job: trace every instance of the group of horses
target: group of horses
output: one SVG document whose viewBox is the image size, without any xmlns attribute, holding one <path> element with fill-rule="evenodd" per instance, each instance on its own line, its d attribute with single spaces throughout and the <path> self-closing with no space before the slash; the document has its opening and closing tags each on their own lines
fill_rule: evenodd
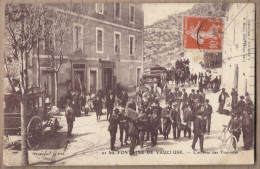
<svg viewBox="0 0 260 169">
<path fill-rule="evenodd" d="M 189 86 L 196 83 L 197 79 L 197 75 L 195 74 L 191 74 L 189 70 L 189 67 L 184 67 L 186 68 L 180 69 L 173 68 L 167 71 L 167 80 L 168 84 L 170 82 L 174 83 L 174 81 L 176 86 L 181 86 L 179 85 L 183 86 L 187 83 Z"/>
</svg>

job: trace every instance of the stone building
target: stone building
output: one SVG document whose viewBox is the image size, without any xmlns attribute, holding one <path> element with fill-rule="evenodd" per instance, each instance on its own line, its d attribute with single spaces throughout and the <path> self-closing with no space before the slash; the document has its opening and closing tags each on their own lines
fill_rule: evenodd
<svg viewBox="0 0 260 169">
<path fill-rule="evenodd" d="M 129 88 L 135 87 L 138 83 L 142 75 L 143 67 L 143 36 L 144 18 L 141 4 L 127 3 L 86 3 L 84 4 L 76 4 L 70 5 L 62 4 L 48 6 L 53 10 L 62 15 L 66 16 L 64 22 L 69 22 L 70 29 L 68 38 L 66 39 L 65 46 L 63 50 L 63 63 L 58 75 L 59 97 L 65 95 L 68 89 L 80 89 L 88 92 L 95 93 L 100 89 L 113 89 L 118 82 Z M 41 44 L 40 56 L 41 58 L 41 83 L 46 86 L 47 91 L 51 96 L 53 92 L 53 74 L 50 68 L 50 62 L 48 52 L 45 46 L 46 41 Z M 53 38 L 54 43 L 58 43 L 55 34 Z"/>
<path fill-rule="evenodd" d="M 224 87 L 230 93 L 232 88 L 237 89 L 239 95 L 245 95 L 245 92 L 249 92 L 250 95 L 253 101 L 254 100 L 255 94 L 255 12 L 255 7 L 253 3 L 244 3 L 239 4 L 230 4 L 227 10 L 225 24 L 223 40 L 223 48 L 222 71 L 222 83 L 221 87 Z"/>
</svg>

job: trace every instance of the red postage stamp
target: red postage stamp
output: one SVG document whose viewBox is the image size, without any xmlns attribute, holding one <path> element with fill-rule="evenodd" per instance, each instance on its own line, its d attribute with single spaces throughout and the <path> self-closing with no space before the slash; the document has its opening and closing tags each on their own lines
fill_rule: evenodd
<svg viewBox="0 0 260 169">
<path fill-rule="evenodd" d="M 187 16 L 183 17 L 183 45 L 184 49 L 191 49 L 212 50 L 221 50 L 222 48 L 222 40 L 223 22 L 223 18 L 219 18 L 199 17 L 185 17 Z"/>
</svg>

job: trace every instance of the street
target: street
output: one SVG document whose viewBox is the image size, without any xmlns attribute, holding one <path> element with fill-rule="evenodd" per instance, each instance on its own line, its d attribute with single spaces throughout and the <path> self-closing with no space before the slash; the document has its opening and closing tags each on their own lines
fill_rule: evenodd
<svg viewBox="0 0 260 169">
<path fill-rule="evenodd" d="M 60 125 L 64 127 L 55 135 L 47 138 L 49 139 L 43 138 L 40 146 L 35 150 L 29 150 L 30 164 L 33 165 L 71 165 L 75 164 L 82 165 L 94 165 L 93 161 L 106 159 L 107 164 L 115 165 L 115 163 L 109 163 L 114 159 L 119 166 L 124 159 L 132 159 L 123 163 L 131 165 L 134 162 L 145 160 L 149 157 L 159 159 L 156 164 L 163 163 L 164 154 L 182 154 L 174 157 L 174 158 L 179 165 L 183 159 L 181 160 L 183 154 L 185 154 L 185 159 L 188 159 L 186 155 L 191 155 L 192 158 L 197 158 L 193 154 L 199 153 L 199 142 L 197 142 L 196 149 L 197 151 L 193 152 L 191 148 L 193 137 L 193 132 L 191 140 L 183 136 L 183 132 L 182 130 L 180 139 L 176 141 L 173 138 L 172 130 L 167 141 L 163 140 L 163 136 L 159 134 L 158 137 L 158 145 L 151 147 L 151 141 L 145 142 L 143 149 L 138 146 L 135 149 L 138 155 L 130 157 L 128 153 L 129 146 L 125 145 L 121 147 L 119 139 L 119 128 L 117 133 L 116 146 L 118 150 L 114 152 L 110 151 L 110 135 L 108 131 L 108 122 L 106 119 L 106 115 L 101 116 L 101 122 L 97 122 L 95 113 L 93 111 L 87 115 L 83 115 L 80 117 L 76 117 L 72 133 L 73 137 L 68 139 L 66 136 L 67 132 L 67 126 L 65 116 L 61 116 L 60 121 Z M 218 95 L 220 93 L 214 93 L 210 92 L 206 94 L 206 98 L 210 100 L 210 104 L 213 106 L 213 110 L 211 127 L 211 131 L 210 135 L 205 135 L 204 146 L 205 154 L 199 154 L 201 155 L 209 155 L 204 158 L 211 158 L 210 154 L 214 155 L 216 153 L 226 155 L 229 153 L 234 153 L 227 150 L 223 149 L 223 152 L 219 147 L 221 142 L 217 139 L 216 135 L 221 132 L 223 128 L 222 125 L 227 125 L 229 121 L 230 116 L 220 114 L 216 112 L 219 104 L 211 104 L 213 103 L 217 103 Z M 12 154 L 12 156 L 4 156 L 9 158 L 5 160 L 6 164 L 19 165 L 20 151 L 16 150 L 5 149 L 4 154 Z M 238 150 L 235 154 L 238 156 L 243 155 L 247 155 L 248 158 L 252 156 L 253 148 L 248 151 L 241 151 L 243 144 L 243 138 L 241 134 L 238 144 Z M 192 87 L 185 87 L 187 92 L 189 94 Z M 161 101 L 161 106 L 164 107 L 164 100 Z M 174 86 L 170 84 L 170 88 L 173 90 Z M 154 153 L 148 156 L 142 154 Z M 188 164 L 193 162 L 188 160 Z M 216 156 L 217 159 L 222 156 Z M 154 164 L 152 160 L 150 164 Z"/>
</svg>

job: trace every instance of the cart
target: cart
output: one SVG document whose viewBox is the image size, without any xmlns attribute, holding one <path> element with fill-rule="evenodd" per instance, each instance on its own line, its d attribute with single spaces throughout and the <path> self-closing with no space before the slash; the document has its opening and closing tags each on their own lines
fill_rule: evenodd
<svg viewBox="0 0 260 169">
<path fill-rule="evenodd" d="M 27 138 L 28 146 L 32 149 L 36 149 L 40 144 L 42 140 L 42 136 L 46 133 L 50 135 L 54 135 L 60 128 L 58 119 L 58 109 L 54 107 L 53 108 L 48 104 L 44 102 L 46 96 L 45 93 L 38 88 L 33 89 L 28 95 L 28 102 L 26 116 L 27 122 Z M 10 94 L 5 94 L 4 99 L 5 106 L 4 111 L 4 134 L 7 139 L 11 135 L 21 135 L 21 121 L 20 104 L 19 95 L 15 94 Z"/>
</svg>

